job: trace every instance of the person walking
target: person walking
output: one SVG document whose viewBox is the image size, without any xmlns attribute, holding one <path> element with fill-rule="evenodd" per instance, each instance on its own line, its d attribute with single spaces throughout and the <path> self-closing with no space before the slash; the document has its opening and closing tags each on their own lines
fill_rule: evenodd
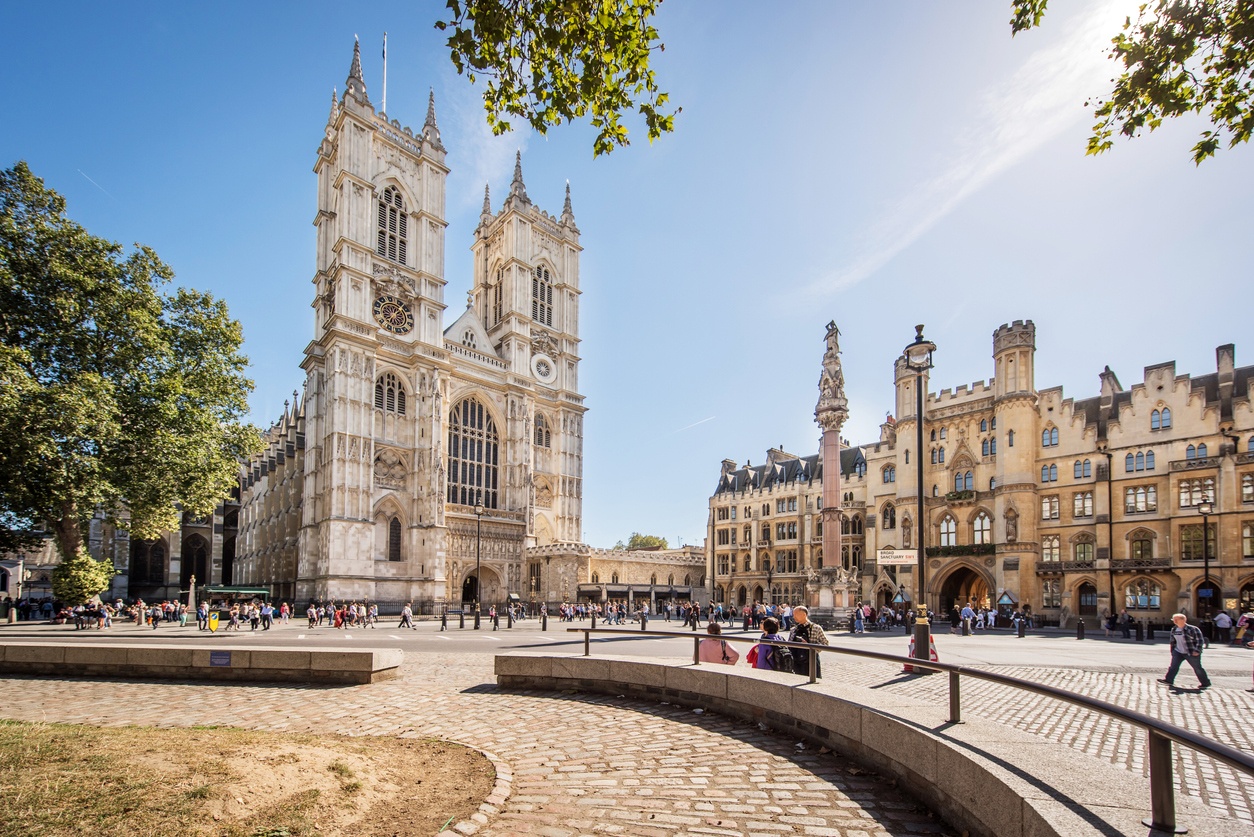
<svg viewBox="0 0 1254 837">
<path fill-rule="evenodd" d="M 1213 618 L 1214 625 L 1218 634 L 1215 641 L 1226 644 L 1231 644 L 1231 630 L 1233 625 L 1233 621 L 1230 615 L 1224 610 L 1220 610 Z"/>
<path fill-rule="evenodd" d="M 1183 614 L 1177 613 L 1172 616 L 1174 626 L 1170 632 L 1171 663 L 1165 676 L 1157 681 L 1174 687 L 1174 680 L 1183 662 L 1188 662 L 1199 681 L 1199 690 L 1209 689 L 1212 684 L 1202 665 L 1201 660 L 1204 638 L 1200 629 L 1187 623 L 1187 617 Z"/>
<path fill-rule="evenodd" d="M 411 603 L 407 602 L 404 606 L 401 612 L 401 619 L 398 628 L 409 628 L 416 629 L 416 627 L 412 621 L 412 610 Z"/>
</svg>

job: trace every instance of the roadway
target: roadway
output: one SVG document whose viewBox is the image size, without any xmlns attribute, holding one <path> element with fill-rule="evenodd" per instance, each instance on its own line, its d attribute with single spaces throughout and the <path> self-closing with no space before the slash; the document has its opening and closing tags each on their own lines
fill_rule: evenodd
<svg viewBox="0 0 1254 837">
<path fill-rule="evenodd" d="M 486 618 L 477 632 L 469 620 L 462 630 L 455 619 L 444 632 L 437 621 L 419 621 L 414 629 L 400 629 L 396 617 L 387 617 L 375 628 L 309 628 L 305 619 L 275 625 L 271 630 L 198 631 L 194 623 L 182 628 L 175 623 L 163 623 L 155 630 L 121 622 L 106 630 L 76 630 L 73 626 L 31 622 L 0 626 L 0 641 L 54 641 L 76 643 L 176 643 L 210 647 L 256 643 L 271 647 L 389 647 L 417 653 L 491 654 L 540 651 L 577 654 L 582 652 L 582 634 L 567 631 L 572 627 L 589 627 L 589 622 L 567 623 L 549 619 L 547 631 L 541 631 L 539 622 L 528 618 L 509 628 L 504 620 L 495 632 Z M 1020 639 L 1010 631 L 979 632 L 969 637 L 950 635 L 947 628 L 934 635 L 941 661 L 968 665 L 1087 670 L 1161 676 L 1169 660 L 1165 634 L 1143 643 L 1091 634 L 1081 642 L 1073 634 L 1057 631 L 1035 631 Z M 1213 644 L 1204 654 L 1203 660 L 1217 687 L 1243 690 L 1250 687 L 1254 650 Z M 595 639 L 595 647 L 617 655 L 662 658 L 688 658 L 692 653 L 691 639 L 613 635 Z M 908 640 L 901 631 L 853 635 L 847 632 L 828 633 L 833 645 L 905 655 Z M 649 630 L 673 630 L 692 636 L 678 622 L 650 620 Z M 743 633 L 737 629 L 724 633 L 731 638 L 757 637 L 758 631 Z M 1185 666 L 1178 682 L 1187 683 L 1192 675 Z M 630 623 L 620 629 L 635 630 Z"/>
</svg>

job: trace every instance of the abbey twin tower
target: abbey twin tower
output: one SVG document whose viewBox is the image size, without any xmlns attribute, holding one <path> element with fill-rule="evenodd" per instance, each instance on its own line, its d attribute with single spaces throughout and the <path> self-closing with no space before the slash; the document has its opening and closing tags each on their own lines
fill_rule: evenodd
<svg viewBox="0 0 1254 837">
<path fill-rule="evenodd" d="M 304 393 L 267 434 L 268 450 L 244 468 L 231 583 L 265 585 L 285 599 L 371 599 L 396 602 L 498 601 L 537 582 L 524 578 L 524 550 L 531 546 L 580 540 L 583 398 L 579 393 L 579 236 L 568 193 L 560 217 L 533 206 L 525 190 L 519 158 L 504 204 L 494 213 L 487 189 L 479 222 L 473 234 L 473 284 L 464 311 L 445 314 L 446 160 L 432 98 L 420 133 L 403 127 L 371 106 L 356 49 L 344 93 L 334 100 L 314 167 L 318 179 L 316 272 L 313 277 L 314 337 L 303 353 Z"/>
</svg>

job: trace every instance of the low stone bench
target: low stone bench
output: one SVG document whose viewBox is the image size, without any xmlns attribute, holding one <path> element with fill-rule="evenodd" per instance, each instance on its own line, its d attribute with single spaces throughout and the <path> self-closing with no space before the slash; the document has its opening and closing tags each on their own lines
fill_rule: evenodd
<svg viewBox="0 0 1254 837">
<path fill-rule="evenodd" d="M 115 644 L 7 643 L 0 646 L 0 673 L 51 676 L 305 683 L 336 685 L 364 684 L 396 677 L 404 653 L 398 649 L 340 650 L 310 648 L 299 650 L 260 646 L 200 648 L 152 644 Z"/>
<path fill-rule="evenodd" d="M 839 683 L 839 666 L 825 660 L 826 681 L 810 684 L 796 675 L 709 664 L 698 666 L 611 656 L 575 657 L 516 654 L 494 658 L 498 685 L 511 690 L 569 690 L 609 694 L 694 707 L 761 723 L 781 733 L 835 750 L 842 756 L 895 779 L 951 825 L 985 837 L 1105 837 L 1148 834 L 1141 820 L 1150 814 L 1149 780 L 1065 745 L 974 717 L 960 724 L 948 723 L 944 698 L 932 704 L 912 698 Z M 1176 794 L 1178 820 L 1195 837 L 1229 837 L 1241 828 L 1197 799 Z"/>
</svg>

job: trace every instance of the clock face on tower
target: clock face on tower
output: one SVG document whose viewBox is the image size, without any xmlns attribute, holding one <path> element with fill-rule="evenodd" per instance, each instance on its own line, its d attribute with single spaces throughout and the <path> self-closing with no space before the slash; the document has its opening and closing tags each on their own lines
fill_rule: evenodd
<svg viewBox="0 0 1254 837">
<path fill-rule="evenodd" d="M 411 331 L 413 327 L 413 316 L 410 306 L 406 303 L 389 295 L 381 295 L 374 301 L 373 312 L 374 316 L 379 325 L 384 329 L 395 334 L 405 334 Z"/>
</svg>

